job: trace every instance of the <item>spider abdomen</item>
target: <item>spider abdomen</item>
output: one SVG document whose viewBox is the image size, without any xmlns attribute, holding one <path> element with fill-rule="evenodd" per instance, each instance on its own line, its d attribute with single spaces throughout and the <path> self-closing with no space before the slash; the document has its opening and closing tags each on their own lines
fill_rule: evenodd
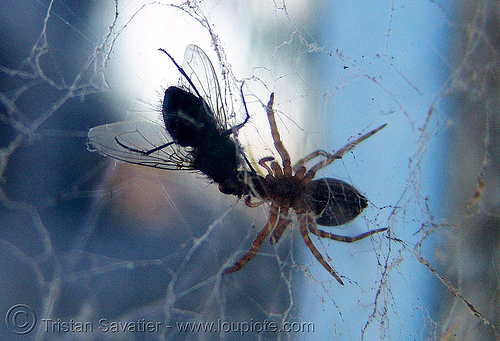
<svg viewBox="0 0 500 341">
<path fill-rule="evenodd" d="M 315 213 L 316 222 L 320 225 L 327 226 L 335 226 L 344 224 L 352 220 L 360 214 L 363 209 L 367 206 L 368 200 L 351 185 L 338 179 L 328 178 L 323 178 L 311 181 L 306 187 L 304 198 L 305 202 L 309 209 Z"/>
</svg>

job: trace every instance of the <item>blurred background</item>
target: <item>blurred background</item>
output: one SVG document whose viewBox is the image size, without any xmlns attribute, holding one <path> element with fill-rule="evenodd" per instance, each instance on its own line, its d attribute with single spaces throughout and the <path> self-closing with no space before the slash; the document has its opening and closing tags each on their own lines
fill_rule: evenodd
<svg viewBox="0 0 500 341">
<path fill-rule="evenodd" d="M 235 340 L 499 340 L 499 228 L 498 153 L 499 4 L 489 1 L 356 1 L 187 1 L 5 1 L 0 4 L 0 313 L 1 340 Z M 234 120 L 244 117 L 238 90 L 241 81 L 251 118 L 238 137 L 252 163 L 266 156 L 276 156 L 263 106 L 274 91 L 277 122 L 284 143 L 295 161 L 316 149 L 337 150 L 360 135 L 387 122 L 387 127 L 320 172 L 317 177 L 335 177 L 351 183 L 370 200 L 370 205 L 354 222 L 327 230 L 340 235 L 354 235 L 386 226 L 390 231 L 350 244 L 311 237 L 316 246 L 344 280 L 342 287 L 315 259 L 302 240 L 295 220 L 277 246 L 265 241 L 258 255 L 235 274 L 222 275 L 221 271 L 244 254 L 268 218 L 268 205 L 250 208 L 236 197 L 224 195 L 201 174 L 156 170 L 115 161 L 88 150 L 86 137 L 89 128 L 111 122 L 148 120 L 161 124 L 161 102 L 166 88 L 177 83 L 181 75 L 159 48 L 166 49 L 181 64 L 187 44 L 199 45 L 212 61 L 227 103 L 235 103 Z M 141 323 L 160 323 L 160 328 L 151 330 L 99 330 L 100 320 L 140 328 Z M 94 330 L 75 330 L 75 322 L 90 323 Z M 10 308 L 20 304 L 30 306 L 18 314 Z M 263 328 L 274 322 L 281 332 Z"/>
</svg>

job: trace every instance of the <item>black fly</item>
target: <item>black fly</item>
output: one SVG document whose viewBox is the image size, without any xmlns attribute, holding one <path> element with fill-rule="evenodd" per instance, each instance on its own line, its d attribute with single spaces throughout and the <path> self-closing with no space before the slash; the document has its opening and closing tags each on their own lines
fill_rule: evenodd
<svg viewBox="0 0 500 341">
<path fill-rule="evenodd" d="M 167 135 L 160 126 L 146 122 L 120 122 L 93 128 L 88 132 L 88 137 L 93 147 L 103 154 L 126 162 L 159 168 L 168 169 L 198 170 L 219 184 L 220 192 L 239 196 L 249 194 L 250 188 L 245 181 L 246 174 L 255 174 L 247 162 L 239 144 L 234 137 L 235 133 L 248 122 L 249 116 L 247 111 L 244 121 L 232 127 L 228 127 L 228 118 L 214 69 L 207 55 L 197 46 L 189 45 L 186 49 L 182 68 L 169 53 L 161 49 L 171 60 L 182 75 L 180 87 L 172 86 L 165 91 L 162 113 Z"/>
</svg>

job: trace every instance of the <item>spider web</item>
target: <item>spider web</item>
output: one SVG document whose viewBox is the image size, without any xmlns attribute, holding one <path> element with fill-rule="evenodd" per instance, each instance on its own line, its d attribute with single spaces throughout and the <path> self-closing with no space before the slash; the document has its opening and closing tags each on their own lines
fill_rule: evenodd
<svg viewBox="0 0 500 341">
<path fill-rule="evenodd" d="M 37 325 L 27 336 L 14 334 L 6 323 L 0 324 L 1 340 L 83 340 L 309 340 L 313 339 L 484 340 L 499 339 L 498 287 L 499 282 L 498 183 L 498 5 L 492 2 L 396 1 L 357 4 L 308 2 L 279 2 L 266 0 L 234 3 L 229 1 L 147 2 L 133 0 L 125 2 L 92 2 L 52 1 L 5 1 L 0 6 L 2 34 L 0 64 L 0 289 L 0 310 L 4 315 L 16 304 L 28 304 L 37 314 Z M 266 241 L 255 258 L 234 274 L 222 275 L 222 271 L 245 252 L 267 219 L 268 207 L 249 208 L 235 198 L 223 195 L 199 174 L 155 170 L 112 161 L 86 149 L 86 131 L 96 125 L 127 120 L 158 120 L 163 89 L 175 83 L 180 75 L 157 48 L 164 48 L 180 61 L 185 46 L 194 43 L 203 48 L 219 73 L 228 103 L 234 105 L 235 122 L 243 121 L 237 81 L 245 80 L 245 97 L 252 119 L 238 134 L 252 162 L 275 153 L 263 106 L 274 90 L 277 121 L 283 141 L 295 161 L 316 149 L 335 150 L 362 134 L 386 122 L 388 126 L 319 173 L 318 177 L 335 177 L 351 183 L 371 201 L 369 206 L 358 219 L 342 227 L 325 229 L 337 234 L 354 235 L 386 226 L 390 231 L 350 244 L 310 237 L 344 281 L 343 287 L 318 264 L 302 240 L 295 220 L 277 246 Z M 75 322 L 91 322 L 93 331 L 75 330 Z M 62 327 L 62 322 L 74 321 L 71 331 Z M 140 331 L 147 322 L 160 327 Z"/>
</svg>

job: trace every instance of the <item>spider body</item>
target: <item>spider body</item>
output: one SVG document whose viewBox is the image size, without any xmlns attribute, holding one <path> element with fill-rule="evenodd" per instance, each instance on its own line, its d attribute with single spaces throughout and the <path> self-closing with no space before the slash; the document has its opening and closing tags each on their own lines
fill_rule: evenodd
<svg viewBox="0 0 500 341">
<path fill-rule="evenodd" d="M 268 175 L 263 182 L 263 188 L 265 188 L 264 198 L 277 203 L 281 206 L 295 207 L 296 199 L 302 196 L 305 188 L 301 183 L 300 179 L 293 177 L 285 178 Z"/>
<path fill-rule="evenodd" d="M 336 226 L 344 224 L 357 217 L 368 204 L 368 200 L 352 186 L 345 182 L 338 179 L 329 178 L 325 178 L 308 181 L 304 181 L 304 175 L 301 171 L 294 175 L 286 176 L 280 174 L 276 176 L 269 174 L 262 181 L 263 192 L 261 194 L 264 199 L 277 203 L 281 207 L 286 207 L 293 208 L 296 213 L 312 212 L 317 224 L 325 226 Z"/>
<path fill-rule="evenodd" d="M 368 206 L 368 200 L 352 186 L 345 182 L 338 179 L 327 178 L 310 181 L 304 194 L 306 203 L 308 209 L 315 213 L 316 223 L 323 226 L 336 226 L 344 224 L 350 221 L 359 215 L 364 208 Z"/>
<path fill-rule="evenodd" d="M 282 161 L 281 165 L 271 157 L 261 159 L 259 163 L 268 173 L 265 178 L 252 182 L 261 184 L 256 188 L 262 202 L 256 203 L 251 202 L 251 197 L 247 197 L 246 204 L 252 207 L 268 202 L 270 203 L 270 213 L 268 221 L 264 227 L 255 238 L 249 251 L 232 266 L 225 269 L 223 273 L 231 273 L 237 271 L 245 264 L 254 257 L 268 235 L 272 232 L 270 243 L 277 243 L 290 223 L 289 210 L 293 209 L 297 215 L 300 231 L 304 241 L 315 257 L 323 266 L 339 283 L 343 285 L 342 281 L 335 270 L 326 262 L 309 237 L 309 232 L 321 237 L 349 243 L 365 238 L 373 234 L 387 230 L 387 228 L 372 230 L 353 237 L 338 235 L 318 229 L 316 225 L 334 226 L 343 224 L 357 217 L 368 204 L 368 200 L 352 186 L 338 179 L 324 178 L 313 180 L 317 172 L 339 158 L 358 144 L 373 135 L 386 126 L 383 125 L 362 136 L 333 154 L 318 150 L 299 160 L 292 169 L 290 155 L 282 143 L 275 119 L 273 110 L 274 94 L 271 94 L 267 107 L 267 114 L 275 147 Z M 304 164 L 320 156 L 326 158 L 307 170 Z"/>
</svg>

